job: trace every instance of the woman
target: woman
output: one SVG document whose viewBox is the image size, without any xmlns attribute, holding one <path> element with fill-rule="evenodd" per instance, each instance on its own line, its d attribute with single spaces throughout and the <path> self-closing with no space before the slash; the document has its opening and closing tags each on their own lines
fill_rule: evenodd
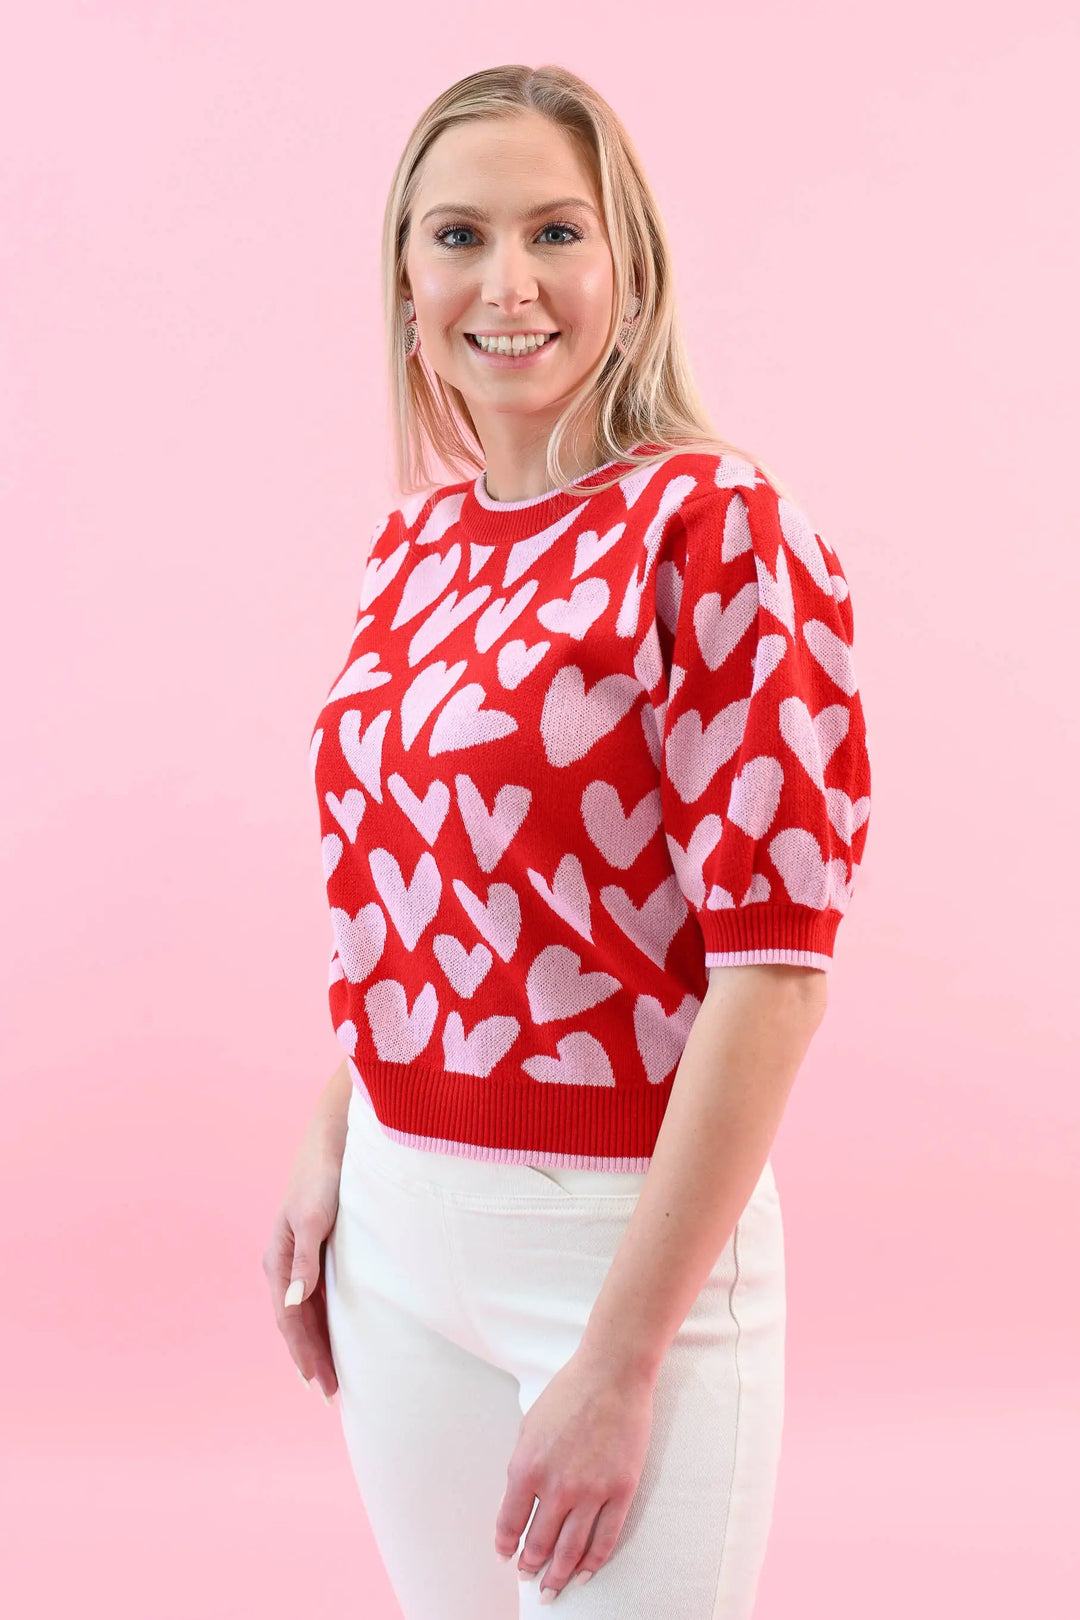
<svg viewBox="0 0 1080 1620">
<path fill-rule="evenodd" d="M 863 713 L 851 663 L 852 610 L 840 561 L 764 466 L 713 435 L 683 359 L 663 225 L 626 133 L 602 98 L 564 69 L 508 66 L 474 74 L 447 90 L 421 117 L 397 169 L 385 216 L 384 263 L 399 484 L 410 498 L 375 529 L 351 648 L 311 740 L 332 924 L 331 1015 L 347 1056 L 314 1112 L 264 1259 L 279 1326 L 303 1377 L 340 1396 L 344 1434 L 367 1512 L 406 1620 L 508 1620 L 552 1601 L 591 1620 L 640 1615 L 727 1620 L 750 1616 L 770 1522 L 783 1411 L 784 1269 L 780 1208 L 769 1153 L 794 1076 L 824 1012 L 826 973 L 866 836 L 870 784 Z M 432 490 L 424 446 L 468 476 Z"/>
</svg>

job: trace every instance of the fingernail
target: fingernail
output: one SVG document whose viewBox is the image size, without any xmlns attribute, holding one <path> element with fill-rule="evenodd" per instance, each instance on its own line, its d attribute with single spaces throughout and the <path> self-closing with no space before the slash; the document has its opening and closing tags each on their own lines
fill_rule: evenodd
<svg viewBox="0 0 1080 1620">
<path fill-rule="evenodd" d="M 519 1567 L 518 1571 L 519 1579 L 526 1581 L 530 1581 L 534 1580 L 539 1572 L 536 1570 L 530 1571 Z"/>
<path fill-rule="evenodd" d="M 498 1560 L 505 1563 L 509 1562 L 512 1556 L 511 1554 L 504 1554 L 497 1551 L 496 1556 Z"/>
<path fill-rule="evenodd" d="M 551 1604 L 558 1594 L 557 1589 L 548 1587 L 540 1590 L 539 1601 L 541 1605 Z"/>
<path fill-rule="evenodd" d="M 328 1407 L 333 1405 L 332 1399 L 327 1394 L 321 1384 L 317 1383 L 316 1386 L 322 1396 L 324 1402 Z"/>
<path fill-rule="evenodd" d="M 289 1307 L 302 1302 L 304 1285 L 302 1278 L 297 1278 L 291 1282 L 284 1296 L 284 1306 Z"/>
<path fill-rule="evenodd" d="M 302 1372 L 299 1367 L 296 1367 L 296 1371 L 298 1376 L 306 1387 L 310 1387 L 310 1381 Z"/>
<path fill-rule="evenodd" d="M 593 1571 L 588 1570 L 584 1570 L 577 1573 L 573 1579 L 573 1583 L 580 1585 L 585 1583 L 592 1578 Z"/>
</svg>

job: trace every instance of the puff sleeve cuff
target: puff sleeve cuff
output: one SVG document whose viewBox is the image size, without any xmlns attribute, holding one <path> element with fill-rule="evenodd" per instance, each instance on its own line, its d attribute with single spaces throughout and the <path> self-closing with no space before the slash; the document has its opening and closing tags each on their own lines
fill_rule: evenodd
<svg viewBox="0 0 1080 1620">
<path fill-rule="evenodd" d="M 754 470 L 740 487 L 710 489 L 687 499 L 672 523 L 681 530 L 683 569 L 674 620 L 668 695 L 662 718 L 661 791 L 662 825 L 680 888 L 700 926 L 707 966 L 779 961 L 829 968 L 839 922 L 850 901 L 868 829 L 870 782 L 865 720 L 852 659 L 853 617 L 847 583 L 838 557 L 800 510 Z"/>
</svg>

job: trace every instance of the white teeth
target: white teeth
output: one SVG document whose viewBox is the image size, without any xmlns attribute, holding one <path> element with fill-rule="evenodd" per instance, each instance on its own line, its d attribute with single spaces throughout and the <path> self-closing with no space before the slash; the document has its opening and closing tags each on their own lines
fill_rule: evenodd
<svg viewBox="0 0 1080 1620">
<path fill-rule="evenodd" d="M 486 353 L 519 354 L 531 352 L 544 345 L 553 334 L 545 334 L 492 337 L 473 335 L 475 341 Z"/>
</svg>

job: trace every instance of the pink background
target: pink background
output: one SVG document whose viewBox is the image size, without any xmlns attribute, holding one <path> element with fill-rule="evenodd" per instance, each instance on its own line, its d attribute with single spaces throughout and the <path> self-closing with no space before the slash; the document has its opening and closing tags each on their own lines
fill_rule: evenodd
<svg viewBox="0 0 1080 1620">
<path fill-rule="evenodd" d="M 340 1055 L 325 1003 L 329 931 L 306 746 L 314 716 L 348 644 L 367 536 L 391 504 L 377 271 L 383 199 L 408 129 L 430 99 L 462 74 L 504 61 L 561 62 L 593 82 L 624 118 L 652 179 L 672 237 L 690 353 L 720 429 L 784 473 L 850 578 L 874 776 L 868 856 L 837 944 L 828 1016 L 801 1071 L 773 1155 L 785 1216 L 789 1273 L 788 1429 L 756 1620 L 1074 1613 L 1077 1384 L 1077 577 L 1076 128 L 1077 29 L 1065 4 L 675 6 L 605 6 L 364 8 L 225 0 L 8 7 L 0 39 L 0 526 L 5 540 L 3 1053 L 0 1564 L 11 1614 L 177 1620 L 398 1614 L 354 1488 L 337 1416 L 299 1385 L 273 1321 L 260 1259 L 303 1123 Z"/>
</svg>

